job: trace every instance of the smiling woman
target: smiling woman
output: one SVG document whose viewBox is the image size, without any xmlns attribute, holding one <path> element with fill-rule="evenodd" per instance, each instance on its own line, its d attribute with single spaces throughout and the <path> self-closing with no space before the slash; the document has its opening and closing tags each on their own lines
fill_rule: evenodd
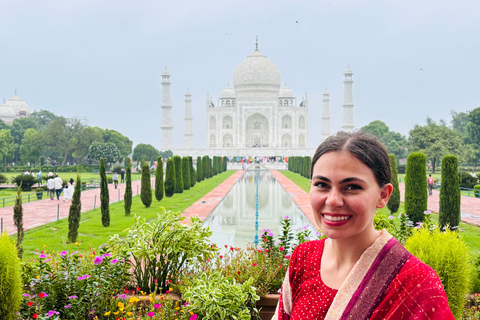
<svg viewBox="0 0 480 320">
<path fill-rule="evenodd" d="M 384 230 L 380 232 L 374 229 L 373 220 L 376 209 L 385 207 L 392 192 L 390 165 L 386 150 L 376 139 L 364 133 L 348 133 L 340 132 L 324 141 L 317 149 L 312 161 L 310 201 L 316 222 L 328 238 L 321 240 L 308 242 L 298 246 L 292 255 L 287 273 L 282 288 L 281 296 L 274 319 L 411 319 L 453 319 L 443 287 L 435 271 L 411 254 L 394 238 Z"/>
</svg>

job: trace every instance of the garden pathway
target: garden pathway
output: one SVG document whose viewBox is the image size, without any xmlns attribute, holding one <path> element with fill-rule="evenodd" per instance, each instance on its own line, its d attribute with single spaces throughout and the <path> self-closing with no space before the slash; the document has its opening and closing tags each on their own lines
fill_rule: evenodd
<svg viewBox="0 0 480 320">
<path fill-rule="evenodd" d="M 22 204 L 23 210 L 23 226 L 24 230 L 28 230 L 56 220 L 68 217 L 69 210 L 71 202 L 64 202 L 61 194 L 60 200 L 54 199 L 53 201 L 48 197 L 45 199 Z M 81 211 L 83 212 L 91 210 L 95 208 L 98 209 L 100 205 L 100 188 L 83 191 L 81 194 Z M 13 206 L 0 208 L 0 218 L 3 218 L 3 229 L 6 229 L 9 235 L 17 233 L 15 228 L 13 218 Z M 110 203 L 123 200 L 125 191 L 125 184 L 119 184 L 116 190 L 113 184 L 109 184 Z M 141 185 L 141 180 L 132 181 L 132 194 L 134 196 L 140 193 Z M 152 178 L 152 189 L 154 185 L 154 178 Z"/>
</svg>

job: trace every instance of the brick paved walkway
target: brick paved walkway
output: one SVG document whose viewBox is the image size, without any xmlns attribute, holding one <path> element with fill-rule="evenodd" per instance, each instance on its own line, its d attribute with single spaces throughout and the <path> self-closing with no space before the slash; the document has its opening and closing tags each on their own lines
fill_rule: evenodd
<svg viewBox="0 0 480 320">
<path fill-rule="evenodd" d="M 25 231 L 45 224 L 57 220 L 57 214 L 59 219 L 68 217 L 69 210 L 71 202 L 63 202 L 63 194 L 58 201 L 55 197 L 53 201 L 48 197 L 45 199 L 22 204 L 23 210 L 23 225 Z M 100 188 L 87 190 L 81 193 L 82 212 L 91 210 L 100 206 Z M 13 221 L 13 206 L 0 208 L 0 218 L 3 218 L 3 227 L 10 235 L 16 233 L 16 228 Z M 119 184 L 116 190 L 113 184 L 109 184 L 110 203 L 116 202 L 124 199 L 125 184 Z M 134 196 L 140 193 L 141 180 L 132 181 L 132 194 Z M 154 185 L 154 178 L 152 178 L 152 188 Z"/>
</svg>

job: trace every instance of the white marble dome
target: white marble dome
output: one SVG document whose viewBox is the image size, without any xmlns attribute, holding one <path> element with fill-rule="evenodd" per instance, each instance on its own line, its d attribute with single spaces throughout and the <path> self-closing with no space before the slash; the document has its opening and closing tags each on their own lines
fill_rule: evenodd
<svg viewBox="0 0 480 320">
<path fill-rule="evenodd" d="M 230 87 L 228 85 L 221 93 L 220 98 L 225 99 L 234 99 L 236 98 L 236 94 L 234 90 Z"/>
<path fill-rule="evenodd" d="M 281 88 L 279 92 L 279 98 L 294 98 L 294 95 L 292 90 L 286 86 L 282 88 Z"/>
<path fill-rule="evenodd" d="M 281 85 L 281 75 L 279 70 L 275 64 L 257 49 L 255 51 L 239 64 L 234 73 L 233 78 L 233 83 L 234 89 L 237 94 L 237 98 L 255 98 L 256 96 L 266 98 L 277 96 Z"/>
<path fill-rule="evenodd" d="M 5 103 L 8 107 L 12 108 L 15 113 L 16 116 L 18 116 L 22 113 L 24 113 L 23 116 L 28 116 L 31 112 L 30 108 L 24 100 L 22 100 L 16 93 Z"/>
</svg>

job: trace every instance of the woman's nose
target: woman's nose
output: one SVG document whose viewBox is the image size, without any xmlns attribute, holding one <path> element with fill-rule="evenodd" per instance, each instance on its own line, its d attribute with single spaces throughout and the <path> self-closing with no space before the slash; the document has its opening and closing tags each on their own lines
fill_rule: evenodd
<svg viewBox="0 0 480 320">
<path fill-rule="evenodd" d="M 343 206 L 343 200 L 341 192 L 340 192 L 334 188 L 332 188 L 327 197 L 326 204 L 327 205 L 331 208 L 334 208 Z"/>
</svg>

